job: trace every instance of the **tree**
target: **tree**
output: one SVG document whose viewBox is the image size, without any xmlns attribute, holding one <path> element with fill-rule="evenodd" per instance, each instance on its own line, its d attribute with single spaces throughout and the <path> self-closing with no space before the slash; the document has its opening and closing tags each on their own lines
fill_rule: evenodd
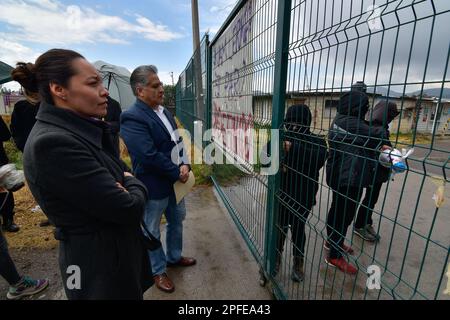
<svg viewBox="0 0 450 320">
<path fill-rule="evenodd" d="M 166 106 L 175 106 L 176 100 L 176 86 L 169 85 L 165 85 L 163 86 L 164 90 L 164 100 L 163 105 Z"/>
</svg>

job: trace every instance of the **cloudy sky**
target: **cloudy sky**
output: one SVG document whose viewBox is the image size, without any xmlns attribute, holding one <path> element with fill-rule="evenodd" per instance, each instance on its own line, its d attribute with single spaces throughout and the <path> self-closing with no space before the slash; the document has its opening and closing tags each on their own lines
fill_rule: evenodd
<svg viewBox="0 0 450 320">
<path fill-rule="evenodd" d="M 162 82 L 171 83 L 170 72 L 174 73 L 174 81 L 177 82 L 178 76 L 184 69 L 192 53 L 192 33 L 191 0 L 135 0 L 131 1 L 113 0 L 0 0 L 0 61 L 13 65 L 18 61 L 33 61 L 42 53 L 51 48 L 69 48 L 80 52 L 91 62 L 101 60 L 125 67 L 131 71 L 140 64 L 155 64 L 159 69 Z M 213 36 L 236 4 L 236 0 L 198 0 L 201 36 L 208 31 Z"/>
<path fill-rule="evenodd" d="M 409 83 L 408 87 L 392 86 L 392 90 L 409 92 L 421 89 L 421 85 L 413 85 L 425 81 L 424 89 L 441 87 L 443 79 L 449 80 L 450 72 L 446 67 L 450 41 L 450 0 L 438 0 L 416 1 L 412 0 L 392 1 L 386 6 L 386 0 L 308 1 L 294 0 L 292 20 L 288 90 L 293 91 L 320 88 L 336 88 L 348 86 L 354 81 L 363 79 L 370 85 L 402 84 Z M 81 53 L 92 62 L 99 60 L 126 67 L 130 71 L 141 64 L 155 64 L 159 69 L 162 82 L 171 83 L 171 71 L 176 82 L 192 54 L 192 35 L 191 0 L 0 0 L 0 60 L 12 65 L 19 61 L 34 61 L 37 56 L 51 48 L 60 47 L 73 49 Z M 255 1 L 254 13 L 252 54 L 254 58 L 274 51 L 275 30 L 266 19 L 267 12 L 275 12 L 275 2 Z M 236 4 L 237 0 L 198 0 L 201 36 L 207 31 L 213 37 Z M 254 88 L 260 91 L 272 90 L 271 73 L 264 76 L 264 88 Z M 379 8 L 381 20 L 370 20 L 376 11 L 369 8 Z M 376 26 L 382 22 L 386 29 L 384 33 L 377 32 Z M 339 21 L 346 21 L 352 16 L 350 25 Z M 373 34 L 368 38 L 369 28 Z M 414 23 L 414 14 L 418 20 Z M 360 39 L 356 40 L 357 31 Z"/>
</svg>

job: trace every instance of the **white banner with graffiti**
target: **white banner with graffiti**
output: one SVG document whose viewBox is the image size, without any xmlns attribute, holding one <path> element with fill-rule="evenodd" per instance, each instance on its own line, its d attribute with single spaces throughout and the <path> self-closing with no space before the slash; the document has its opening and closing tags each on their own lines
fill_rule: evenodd
<svg viewBox="0 0 450 320">
<path fill-rule="evenodd" d="M 248 1 L 212 48 L 212 63 L 213 67 L 212 76 L 212 133 L 215 143 L 228 154 L 244 164 L 255 164 L 253 148 L 253 130 L 254 126 L 252 106 L 252 88 L 253 78 L 251 72 L 246 72 L 252 62 L 253 56 L 252 44 L 253 31 L 254 1 Z"/>
</svg>

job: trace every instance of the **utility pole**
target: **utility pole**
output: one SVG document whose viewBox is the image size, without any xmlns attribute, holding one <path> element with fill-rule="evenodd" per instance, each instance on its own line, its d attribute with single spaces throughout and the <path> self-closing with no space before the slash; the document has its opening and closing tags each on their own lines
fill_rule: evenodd
<svg viewBox="0 0 450 320">
<path fill-rule="evenodd" d="M 198 6 L 198 1 L 196 0 L 191 0 L 192 13 L 192 17 L 193 37 L 193 47 L 194 53 L 200 46 L 200 42 L 199 25 Z"/>
<path fill-rule="evenodd" d="M 191 0 L 192 16 L 193 40 L 193 45 L 194 57 L 193 55 L 194 71 L 195 82 L 196 84 L 195 89 L 196 93 L 195 96 L 197 104 L 197 109 L 196 116 L 202 120 L 206 120 L 206 118 L 203 100 L 202 77 L 201 63 L 200 40 L 199 25 L 198 4 L 198 0 Z"/>
<path fill-rule="evenodd" d="M 174 81 L 173 72 L 170 72 L 171 77 L 172 81 L 172 86 L 174 86 Z"/>
</svg>

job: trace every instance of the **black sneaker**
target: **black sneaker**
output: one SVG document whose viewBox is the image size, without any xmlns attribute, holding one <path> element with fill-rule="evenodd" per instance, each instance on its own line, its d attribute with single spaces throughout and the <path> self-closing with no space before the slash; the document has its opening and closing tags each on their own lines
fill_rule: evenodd
<svg viewBox="0 0 450 320">
<path fill-rule="evenodd" d="M 367 232 L 368 232 L 374 236 L 377 240 L 378 241 L 381 239 L 380 235 L 376 232 L 372 225 L 367 225 L 366 228 Z"/>
<path fill-rule="evenodd" d="M 42 227 L 46 227 L 51 225 L 50 221 L 47 219 L 48 220 L 44 220 L 39 223 L 39 226 Z"/>
<path fill-rule="evenodd" d="M 291 279 L 295 282 L 302 282 L 304 279 L 304 261 L 303 257 L 294 257 L 294 261 L 292 270 Z"/>
<path fill-rule="evenodd" d="M 3 228 L 1 228 L 5 231 L 12 233 L 18 232 L 20 229 L 20 227 L 15 224 L 13 220 L 8 220 L 10 221 L 6 221 L 3 225 Z"/>
<path fill-rule="evenodd" d="M 366 225 L 365 227 L 361 228 L 354 228 L 354 233 L 363 239 L 369 242 L 375 242 L 379 240 L 380 238 L 371 225 Z"/>
<path fill-rule="evenodd" d="M 275 276 L 279 273 L 281 265 L 281 258 L 282 260 L 281 253 L 280 255 L 277 251 L 276 255 L 276 259 L 273 273 L 273 276 Z"/>
</svg>

